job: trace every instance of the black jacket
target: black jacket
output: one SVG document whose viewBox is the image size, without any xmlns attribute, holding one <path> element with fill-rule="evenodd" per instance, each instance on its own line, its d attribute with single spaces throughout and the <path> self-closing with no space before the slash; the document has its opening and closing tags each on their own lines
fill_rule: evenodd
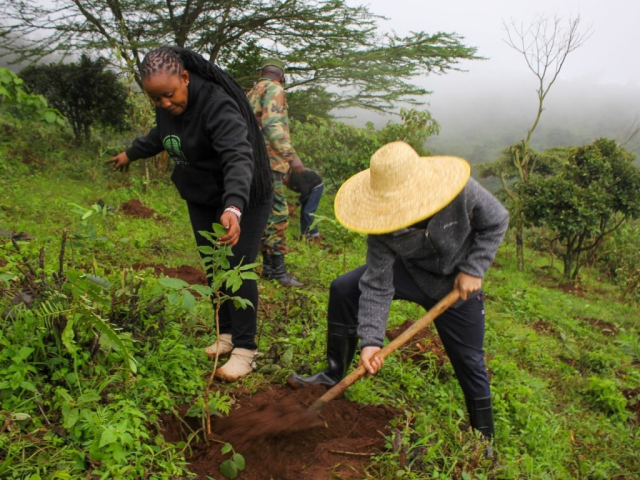
<svg viewBox="0 0 640 480">
<path fill-rule="evenodd" d="M 312 191 L 317 187 L 323 183 L 322 178 L 313 170 L 305 168 L 303 172 L 298 174 L 291 171 L 287 174 L 289 177 L 287 185 L 289 189 L 300 194 L 299 202 L 303 204 L 307 201 Z"/>
<path fill-rule="evenodd" d="M 235 101 L 216 84 L 206 81 L 197 74 L 191 73 L 189 86 L 187 108 L 183 114 L 174 116 L 162 108 L 156 108 L 156 124 L 146 136 L 136 139 L 126 153 L 130 160 L 151 157 L 166 149 L 175 162 L 172 179 L 183 199 L 196 204 L 212 206 L 226 206 L 234 205 L 243 210 L 248 203 L 253 172 L 253 151 L 247 136 L 247 126 Z"/>
</svg>

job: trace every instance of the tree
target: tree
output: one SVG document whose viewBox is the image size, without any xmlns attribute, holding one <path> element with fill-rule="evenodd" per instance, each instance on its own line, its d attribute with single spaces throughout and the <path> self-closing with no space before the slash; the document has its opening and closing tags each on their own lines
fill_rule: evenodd
<svg viewBox="0 0 640 480">
<path fill-rule="evenodd" d="M 66 116 L 72 126 L 77 142 L 81 143 L 90 140 L 91 128 L 96 123 L 122 130 L 127 126 L 126 118 L 127 110 L 125 106 L 128 95 L 127 89 L 120 83 L 116 74 L 106 68 L 108 63 L 102 57 L 95 60 L 83 54 L 78 63 L 56 64 L 27 67 L 19 73 L 31 90 L 48 98 L 51 104 Z"/>
<path fill-rule="evenodd" d="M 429 73 L 441 73 L 458 69 L 457 64 L 461 59 L 476 59 L 476 49 L 463 45 L 461 37 L 453 33 L 437 33 L 413 32 L 406 36 L 379 32 L 376 21 L 380 18 L 363 6 L 352 7 L 344 0 L 287 0 L 277 1 L 249 0 L 220 1 L 204 0 L 55 0 L 54 6 L 43 6 L 39 0 L 6 0 L 4 4 L 5 25 L 0 31 L 0 46 L 18 61 L 42 57 L 50 53 L 69 54 L 78 51 L 107 53 L 140 82 L 137 71 L 144 53 L 153 47 L 162 44 L 172 44 L 193 49 L 208 56 L 208 60 L 238 68 L 242 62 L 242 55 L 255 59 L 253 53 L 258 46 L 262 56 L 274 54 L 283 57 L 288 65 L 289 87 L 309 88 L 321 86 L 332 91 L 335 108 L 355 106 L 390 112 L 398 102 L 420 105 L 419 97 L 429 92 L 413 84 L 411 80 Z"/>
<path fill-rule="evenodd" d="M 600 139 L 591 144 L 573 149 L 564 161 L 556 163 L 554 173 L 547 176 L 533 175 L 526 184 L 519 185 L 527 199 L 523 209 L 524 214 L 534 225 L 547 227 L 556 233 L 556 238 L 563 247 L 564 274 L 563 279 L 568 282 L 575 282 L 578 277 L 581 254 L 597 247 L 605 237 L 617 229 L 628 219 L 640 217 L 640 170 L 633 165 L 634 156 L 610 139 Z"/>
<path fill-rule="evenodd" d="M 362 129 L 336 120 L 321 118 L 311 118 L 304 122 L 292 121 L 292 138 L 297 151 L 304 163 L 319 171 L 328 184 L 335 188 L 339 187 L 344 181 L 359 171 L 369 168 L 371 156 L 382 146 L 387 143 L 400 140 L 408 143 L 422 156 L 430 154 L 424 147 L 424 143 L 430 136 L 439 134 L 439 126 L 427 112 L 413 109 L 401 109 L 400 114 L 401 123 L 389 121 L 382 129 L 376 130 L 371 122 Z"/>
<path fill-rule="evenodd" d="M 562 69 L 569 54 L 582 46 L 591 34 L 590 27 L 584 32 L 579 32 L 580 16 L 569 20 L 567 27 L 563 29 L 560 17 L 547 17 L 539 15 L 526 30 L 523 25 L 518 26 L 513 19 L 508 23 L 503 23 L 507 36 L 505 42 L 524 57 L 527 67 L 537 78 L 537 111 L 532 124 L 523 140 L 504 151 L 504 156 L 491 165 L 480 166 L 481 175 L 485 177 L 495 175 L 500 177 L 504 191 L 512 204 L 512 221 L 515 229 L 517 266 L 519 270 L 524 270 L 524 231 L 526 220 L 523 212 L 527 201 L 522 195 L 527 189 L 517 187 L 528 183 L 536 168 L 538 156 L 530 145 L 530 140 L 540 121 L 547 96 Z"/>
</svg>

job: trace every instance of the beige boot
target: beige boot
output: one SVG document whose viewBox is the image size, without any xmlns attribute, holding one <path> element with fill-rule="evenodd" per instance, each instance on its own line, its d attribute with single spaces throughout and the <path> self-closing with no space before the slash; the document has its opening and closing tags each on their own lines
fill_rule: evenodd
<svg viewBox="0 0 640 480">
<path fill-rule="evenodd" d="M 216 377 L 225 381 L 232 382 L 241 378 L 252 372 L 253 368 L 252 364 L 257 350 L 251 350 L 239 348 L 234 348 L 231 354 L 229 361 L 222 367 L 217 370 L 215 374 Z"/>
<path fill-rule="evenodd" d="M 214 358 L 219 350 L 219 356 L 224 356 L 229 354 L 233 349 L 232 337 L 231 334 L 220 334 L 216 342 L 209 346 L 210 347 L 205 348 L 205 352 L 209 358 Z"/>
</svg>

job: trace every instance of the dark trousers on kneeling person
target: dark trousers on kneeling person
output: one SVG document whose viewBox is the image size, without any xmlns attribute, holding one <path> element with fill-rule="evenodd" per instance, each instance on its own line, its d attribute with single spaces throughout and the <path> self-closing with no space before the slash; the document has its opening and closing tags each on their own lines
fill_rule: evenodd
<svg viewBox="0 0 640 480">
<path fill-rule="evenodd" d="M 465 301 L 443 312 L 434 322 L 437 330 L 464 394 L 467 408 L 469 413 L 471 426 L 488 438 L 492 438 L 494 432 L 490 385 L 485 366 L 483 345 L 485 325 L 484 296 L 483 292 L 476 292 Z M 358 341 L 357 332 L 360 295 L 359 283 L 368 266 L 364 265 L 337 278 L 331 283 L 328 310 L 327 358 L 329 364 L 327 369 L 309 377 L 291 375 L 286 381 L 295 388 L 311 384 L 334 385 L 344 377 L 353 359 Z M 393 275 L 395 293 L 394 299 L 406 300 L 419 304 L 428 310 L 438 303 L 424 294 L 415 283 L 400 260 L 395 261 Z"/>
<path fill-rule="evenodd" d="M 455 308 L 450 308 L 441 314 L 434 322 L 437 330 L 464 394 L 468 398 L 482 398 L 490 396 L 490 386 L 485 366 L 483 345 L 485 325 L 484 304 L 484 294 L 478 291 Z M 357 326 L 360 294 L 359 282 L 366 269 L 364 265 L 337 278 L 331 283 L 328 313 L 328 322 L 349 326 Z M 394 265 L 394 277 L 395 299 L 407 300 L 420 305 L 428 310 L 438 302 L 428 297 L 420 290 L 404 267 L 401 261 L 397 260 Z"/>
</svg>

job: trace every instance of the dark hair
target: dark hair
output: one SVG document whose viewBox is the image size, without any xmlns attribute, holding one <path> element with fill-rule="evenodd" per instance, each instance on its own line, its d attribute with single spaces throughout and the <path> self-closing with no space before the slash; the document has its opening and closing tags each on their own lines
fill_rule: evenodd
<svg viewBox="0 0 640 480">
<path fill-rule="evenodd" d="M 254 168 L 251 186 L 250 205 L 254 206 L 262 204 L 271 199 L 273 187 L 269 158 L 263 136 L 258 122 L 242 88 L 235 80 L 218 66 L 208 61 L 201 55 L 187 49 L 171 46 L 163 46 L 150 51 L 144 58 L 140 67 L 140 74 L 142 79 L 161 73 L 176 74 L 181 74 L 185 69 L 201 76 L 205 79 L 218 85 L 236 102 L 248 128 L 248 138 L 253 150 L 254 160 Z"/>
</svg>

